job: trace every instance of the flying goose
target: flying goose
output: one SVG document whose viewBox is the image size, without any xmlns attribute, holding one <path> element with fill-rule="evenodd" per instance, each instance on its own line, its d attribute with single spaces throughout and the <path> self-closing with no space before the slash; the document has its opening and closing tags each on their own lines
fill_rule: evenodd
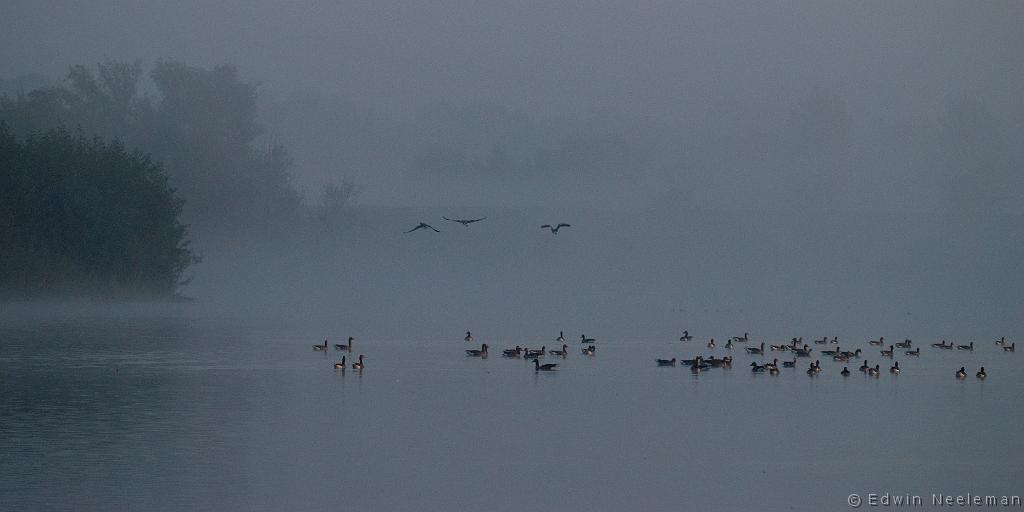
<svg viewBox="0 0 1024 512">
<path fill-rule="evenodd" d="M 453 219 L 442 216 L 442 219 L 449 221 L 461 223 L 464 226 L 468 227 L 469 224 L 481 221 L 486 219 L 486 217 L 475 219 Z"/>
<path fill-rule="evenodd" d="M 548 224 L 542 225 L 541 228 L 546 228 L 550 229 L 551 233 L 557 235 L 560 228 L 565 227 L 571 227 L 571 225 L 566 223 L 560 223 L 554 226 Z"/>
<path fill-rule="evenodd" d="M 404 234 L 412 233 L 413 232 L 417 230 L 427 228 L 425 229 L 430 229 L 434 231 L 439 233 L 440 231 L 428 224 L 421 222 L 419 225 L 410 230 L 403 233 Z"/>
</svg>

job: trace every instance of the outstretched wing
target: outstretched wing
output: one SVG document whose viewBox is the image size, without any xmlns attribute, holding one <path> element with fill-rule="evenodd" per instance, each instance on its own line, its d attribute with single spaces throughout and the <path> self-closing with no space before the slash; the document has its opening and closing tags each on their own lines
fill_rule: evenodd
<svg viewBox="0 0 1024 512">
<path fill-rule="evenodd" d="M 542 229 L 547 228 L 552 228 L 552 226 L 548 224 L 546 224 L 541 226 Z"/>
<path fill-rule="evenodd" d="M 556 228 L 567 227 L 571 227 L 571 225 L 566 223 L 559 223 L 556 227 Z"/>
<path fill-rule="evenodd" d="M 441 232 L 428 224 L 424 223 L 420 223 L 419 225 L 412 229 L 408 231 L 404 232 L 404 234 L 407 234 L 420 229 L 424 228 L 428 228 L 438 233 Z"/>
<path fill-rule="evenodd" d="M 481 217 L 483 218 L 474 219 L 470 219 L 462 221 L 463 222 L 468 223 L 472 223 L 481 221 L 486 219 L 486 217 Z"/>
</svg>

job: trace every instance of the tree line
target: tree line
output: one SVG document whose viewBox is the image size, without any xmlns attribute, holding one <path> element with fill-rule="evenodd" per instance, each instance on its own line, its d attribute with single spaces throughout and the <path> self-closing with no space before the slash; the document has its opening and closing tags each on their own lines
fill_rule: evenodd
<svg viewBox="0 0 1024 512">
<path fill-rule="evenodd" d="M 20 139 L 0 122 L 0 289 L 8 296 L 33 296 L 69 293 L 103 296 L 175 295 L 189 265 L 196 261 L 186 238 L 186 227 L 179 219 L 183 204 L 169 185 L 162 167 L 145 154 L 128 150 L 120 143 L 57 128 Z"/>
</svg>

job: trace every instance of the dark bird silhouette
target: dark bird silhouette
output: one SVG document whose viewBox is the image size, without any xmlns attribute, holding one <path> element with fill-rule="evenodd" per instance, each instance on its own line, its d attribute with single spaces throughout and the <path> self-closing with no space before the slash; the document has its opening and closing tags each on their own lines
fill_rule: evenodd
<svg viewBox="0 0 1024 512">
<path fill-rule="evenodd" d="M 417 230 L 427 228 L 425 229 L 430 229 L 434 231 L 439 233 L 440 231 L 433 227 L 428 224 L 421 222 L 419 225 L 412 229 L 403 233 L 403 234 L 407 234 L 413 232 Z"/>
<path fill-rule="evenodd" d="M 467 227 L 472 223 L 478 222 L 486 219 L 486 217 L 475 219 L 453 219 L 442 216 L 442 219 L 453 222 L 457 222 Z"/>
<path fill-rule="evenodd" d="M 557 235 L 560 228 L 565 227 L 571 227 L 571 225 L 566 223 L 560 223 L 554 226 L 548 224 L 542 225 L 541 228 L 546 228 L 550 229 L 551 233 Z"/>
</svg>

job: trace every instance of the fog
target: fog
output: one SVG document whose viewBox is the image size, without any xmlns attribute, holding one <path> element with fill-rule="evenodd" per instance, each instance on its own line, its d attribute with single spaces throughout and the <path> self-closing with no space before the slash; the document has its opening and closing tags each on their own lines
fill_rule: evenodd
<svg viewBox="0 0 1024 512">
<path fill-rule="evenodd" d="M 545 2 L 327 2 L 296 4 L 265 1 L 150 3 L 8 1 L 0 18 L 0 92 L 12 95 L 64 79 L 70 66 L 114 60 L 150 64 L 164 58 L 206 68 L 226 63 L 236 66 L 243 80 L 257 85 L 261 145 L 282 145 L 290 153 L 292 182 L 308 208 L 316 208 L 325 183 L 352 183 L 357 194 L 331 223 L 288 220 L 259 234 L 193 230 L 194 247 L 203 257 L 183 291 L 200 311 L 278 318 L 388 336 L 445 335 L 471 329 L 509 336 L 545 336 L 553 332 L 671 335 L 678 330 L 725 323 L 780 336 L 844 329 L 868 336 L 882 329 L 933 333 L 1011 330 L 1024 305 L 1022 258 L 1024 127 L 1023 6 L 1018 2 L 691 3 L 614 1 L 575 5 Z M 488 217 L 466 228 L 441 217 Z M 557 221 L 573 224 L 555 236 L 539 226 Z M 402 234 L 423 221 L 443 231 Z"/>
</svg>

